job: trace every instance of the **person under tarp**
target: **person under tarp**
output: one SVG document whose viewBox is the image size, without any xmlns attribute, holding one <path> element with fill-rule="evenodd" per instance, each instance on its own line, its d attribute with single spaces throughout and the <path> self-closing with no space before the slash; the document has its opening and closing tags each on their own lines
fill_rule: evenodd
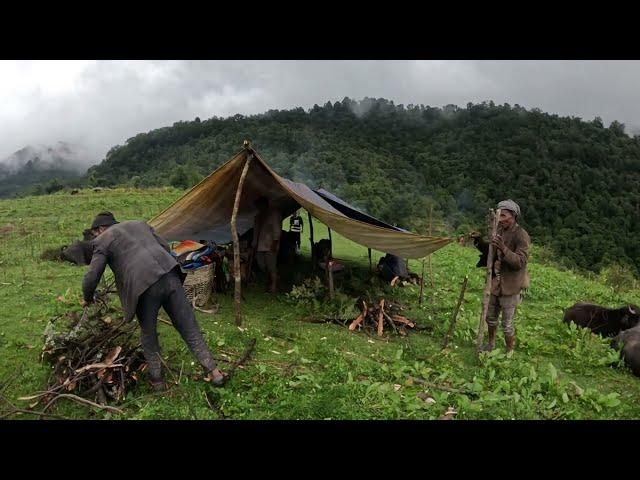
<svg viewBox="0 0 640 480">
<path fill-rule="evenodd" d="M 304 223 L 302 218 L 299 213 L 299 209 L 290 217 L 289 224 L 289 231 L 295 242 L 296 249 L 296 253 L 300 253 L 301 241 L 301 234 L 304 229 Z"/>
<path fill-rule="evenodd" d="M 269 278 L 268 292 L 276 294 L 278 277 L 277 260 L 282 229 L 282 215 L 276 205 L 272 205 L 267 197 L 261 196 L 255 201 L 255 205 L 258 211 L 254 221 L 254 231 L 252 245 L 255 252 L 255 259 L 259 269 L 268 274 Z"/>
<path fill-rule="evenodd" d="M 400 280 L 409 280 L 410 276 L 406 265 L 406 261 L 400 257 L 392 254 L 387 253 L 384 257 L 381 257 L 378 263 L 378 270 L 379 274 L 384 281 L 389 282 L 393 285 Z"/>
</svg>

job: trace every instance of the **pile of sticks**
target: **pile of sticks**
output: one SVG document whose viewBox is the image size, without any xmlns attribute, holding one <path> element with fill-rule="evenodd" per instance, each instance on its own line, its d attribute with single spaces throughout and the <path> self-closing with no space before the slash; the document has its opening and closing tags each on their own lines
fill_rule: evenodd
<svg viewBox="0 0 640 480">
<path fill-rule="evenodd" d="M 348 327 L 350 331 L 355 331 L 356 329 L 360 331 L 368 329 L 376 332 L 378 336 L 383 336 L 385 325 L 391 328 L 395 333 L 403 336 L 407 336 L 407 329 L 412 329 L 416 327 L 416 323 L 400 313 L 405 309 L 397 303 L 389 302 L 385 302 L 385 298 L 381 298 L 378 302 L 368 302 L 362 299 L 360 301 L 362 308 L 362 313 L 352 321 Z"/>
<path fill-rule="evenodd" d="M 103 298 L 98 297 L 96 304 L 85 307 L 81 317 L 74 310 L 51 320 L 44 331 L 44 344 L 41 357 L 42 361 L 53 366 L 45 390 L 19 399 L 31 401 L 30 408 L 41 405 L 44 413 L 59 400 L 65 398 L 101 410 L 106 410 L 116 413 L 122 413 L 119 409 L 106 405 L 110 402 L 118 402 L 124 399 L 126 393 L 138 380 L 139 374 L 147 368 L 138 338 L 137 325 L 133 322 L 125 322 L 121 317 L 117 321 L 112 319 L 116 311 L 105 301 L 108 291 L 103 293 Z"/>
</svg>

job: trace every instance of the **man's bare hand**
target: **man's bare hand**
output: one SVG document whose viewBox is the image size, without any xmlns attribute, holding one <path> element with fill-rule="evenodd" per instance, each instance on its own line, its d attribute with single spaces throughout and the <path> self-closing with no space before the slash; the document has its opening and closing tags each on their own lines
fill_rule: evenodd
<svg viewBox="0 0 640 480">
<path fill-rule="evenodd" d="M 499 235 L 495 235 L 492 240 L 492 245 L 504 253 L 504 251 L 506 248 L 506 246 L 501 236 Z"/>
</svg>

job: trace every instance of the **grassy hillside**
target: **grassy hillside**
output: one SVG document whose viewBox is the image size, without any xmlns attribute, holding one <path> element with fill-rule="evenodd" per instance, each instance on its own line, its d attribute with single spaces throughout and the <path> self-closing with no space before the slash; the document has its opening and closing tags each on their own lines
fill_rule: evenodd
<svg viewBox="0 0 640 480">
<path fill-rule="evenodd" d="M 342 294 L 333 302 L 300 303 L 281 294 L 273 298 L 263 292 L 262 284 L 254 284 L 245 294 L 243 330 L 233 324 L 232 296 L 219 294 L 220 311 L 215 315 L 197 313 L 199 323 L 223 368 L 240 355 L 251 338 L 258 339 L 252 358 L 225 388 L 212 390 L 208 384 L 191 378 L 200 371 L 174 329 L 160 323 L 160 340 L 167 363 L 183 372 L 181 382 L 164 395 L 153 394 L 143 381 L 133 390 L 121 406 L 125 418 L 200 419 L 437 419 L 451 406 L 457 410 L 457 419 L 640 418 L 640 381 L 616 361 L 616 354 L 604 341 L 586 331 L 568 327 L 561 322 L 562 309 L 581 299 L 613 306 L 628 302 L 640 303 L 638 292 L 620 295 L 607 286 L 541 262 L 543 252 L 534 246 L 530 268 L 533 283 L 516 317 L 517 341 L 515 354 L 508 359 L 500 349 L 478 363 L 474 353 L 474 340 L 480 311 L 484 273 L 475 267 L 477 251 L 452 244 L 432 255 L 435 289 L 427 285 L 425 305 L 418 307 L 418 286 L 390 289 L 369 276 L 366 249 L 334 234 L 334 254 L 348 262 L 350 269 L 337 283 Z M 48 371 L 38 360 L 42 342 L 42 333 L 48 319 L 69 309 L 80 310 L 81 280 L 86 268 L 38 259 L 42 250 L 75 240 L 99 210 L 110 209 L 119 220 L 150 218 L 183 193 L 174 189 L 120 190 L 97 192 L 86 190 L 75 196 L 60 192 L 52 195 L 0 201 L 0 299 L 3 313 L 0 319 L 0 394 L 23 408 L 27 403 L 16 399 L 43 388 Z M 307 320 L 332 315 L 349 316 L 358 293 L 397 299 L 410 308 L 408 316 L 426 328 L 403 337 L 385 336 L 381 338 L 348 331 L 345 327 L 330 323 L 312 323 Z M 469 286 L 450 348 L 442 352 L 441 345 L 465 274 L 469 274 Z M 62 400 L 53 412 L 72 418 L 120 418 L 107 413 L 96 413 Z M 293 275 L 298 284 L 305 275 L 306 263 Z M 326 227 L 315 224 L 316 237 L 326 235 Z M 213 410 L 203 395 L 211 390 Z M 411 261 L 412 270 L 420 272 L 420 261 Z M 0 401 L 0 417 L 8 409 L 4 401 Z M 417 396 L 425 391 L 435 402 Z M 427 385 L 412 381 L 411 377 L 422 379 Z M 308 241 L 302 251 L 308 256 Z"/>
</svg>

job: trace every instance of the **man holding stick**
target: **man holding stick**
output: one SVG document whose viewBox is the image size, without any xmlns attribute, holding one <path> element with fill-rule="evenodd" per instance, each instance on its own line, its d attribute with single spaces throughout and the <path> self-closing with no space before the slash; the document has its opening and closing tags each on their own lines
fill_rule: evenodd
<svg viewBox="0 0 640 480">
<path fill-rule="evenodd" d="M 528 254 L 530 243 L 530 238 L 527 232 L 517 223 L 517 219 L 520 215 L 520 207 L 512 200 L 506 200 L 499 203 L 497 207 L 500 212 L 497 233 L 491 240 L 491 245 L 495 250 L 492 267 L 491 286 L 486 321 L 488 328 L 488 343 L 482 347 L 481 351 L 492 351 L 495 347 L 495 342 L 498 325 L 498 317 L 502 311 L 502 326 L 504 333 L 507 352 L 512 351 L 514 347 L 515 339 L 514 319 L 517 306 L 521 301 L 521 291 L 529 286 L 529 278 L 527 270 Z M 475 245 L 483 254 L 482 258 L 486 258 L 490 244 L 484 241 L 478 232 L 471 233 Z"/>
</svg>

